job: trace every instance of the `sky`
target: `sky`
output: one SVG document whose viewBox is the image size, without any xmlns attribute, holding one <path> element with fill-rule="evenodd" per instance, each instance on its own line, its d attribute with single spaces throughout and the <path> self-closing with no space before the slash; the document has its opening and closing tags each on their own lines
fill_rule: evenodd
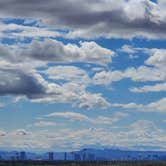
<svg viewBox="0 0 166 166">
<path fill-rule="evenodd" d="M 95 0 L 28 0 L 6 0 L 0 2 L 0 150 L 52 151 L 69 151 L 78 150 L 84 148 L 123 148 L 137 150 L 166 150 L 166 30 L 166 0 Z"/>
</svg>

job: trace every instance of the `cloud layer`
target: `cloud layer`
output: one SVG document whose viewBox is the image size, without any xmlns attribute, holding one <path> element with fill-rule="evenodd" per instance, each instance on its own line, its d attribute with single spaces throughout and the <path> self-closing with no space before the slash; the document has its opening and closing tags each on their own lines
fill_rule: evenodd
<svg viewBox="0 0 166 166">
<path fill-rule="evenodd" d="M 140 36 L 153 39 L 162 38 L 164 39 L 166 36 L 166 24 L 165 20 L 166 16 L 164 10 L 165 12 L 165 4 L 163 0 L 159 0 L 157 4 L 149 0 L 131 0 L 127 1 L 123 0 L 120 0 L 116 2 L 112 0 L 108 1 L 106 0 L 100 1 L 94 0 L 90 2 L 89 1 L 63 0 L 59 0 L 55 2 L 54 0 L 45 1 L 43 0 L 39 0 L 39 2 L 30 1 L 12 0 L 8 0 L 4 2 L 0 2 L 0 13 L 1 17 L 28 17 L 32 18 L 34 17 L 42 20 L 46 23 L 56 26 L 58 28 L 64 28 L 70 30 L 66 37 L 73 38 L 79 37 L 86 38 L 104 37 L 111 38 L 127 38 L 140 37 Z"/>
</svg>

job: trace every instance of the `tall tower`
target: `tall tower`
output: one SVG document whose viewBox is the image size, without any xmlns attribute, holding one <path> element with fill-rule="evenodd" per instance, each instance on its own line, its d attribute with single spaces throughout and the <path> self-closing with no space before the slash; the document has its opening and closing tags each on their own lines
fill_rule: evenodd
<svg viewBox="0 0 166 166">
<path fill-rule="evenodd" d="M 49 152 L 48 155 L 48 157 L 50 161 L 54 160 L 54 156 L 53 152 Z"/>
<path fill-rule="evenodd" d="M 67 153 L 65 151 L 64 155 L 64 159 L 66 162 L 67 158 Z"/>
</svg>

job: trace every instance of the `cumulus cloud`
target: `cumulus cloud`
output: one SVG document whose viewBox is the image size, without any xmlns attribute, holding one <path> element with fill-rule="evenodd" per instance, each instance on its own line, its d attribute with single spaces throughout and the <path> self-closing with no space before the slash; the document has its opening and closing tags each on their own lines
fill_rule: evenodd
<svg viewBox="0 0 166 166">
<path fill-rule="evenodd" d="M 147 65 L 151 67 L 146 67 L 146 70 L 139 71 L 142 73 L 142 78 L 144 74 L 144 79 L 146 76 L 147 80 L 148 81 L 160 81 L 160 83 L 156 82 L 158 83 L 151 85 L 147 85 L 140 87 L 134 87 L 129 89 L 133 92 L 154 92 L 165 91 L 166 87 L 166 66 L 166 50 L 164 49 L 151 49 L 147 50 L 147 52 L 150 56 L 149 57 L 145 62 L 146 66 Z M 139 72 L 137 73 L 139 74 Z M 149 73 L 149 77 L 148 75 Z M 151 76 L 151 80 L 150 78 Z"/>
<path fill-rule="evenodd" d="M 58 66 L 50 67 L 46 65 L 50 62 L 55 64 L 60 62 L 65 63 L 75 62 L 92 63 L 103 65 L 110 63 L 114 54 L 111 50 L 104 48 L 100 46 L 94 42 L 81 42 L 79 46 L 72 44 L 68 44 L 66 45 L 61 42 L 54 40 L 46 40 L 44 41 L 36 41 L 29 44 L 14 45 L 10 45 L 12 46 L 1 44 L 0 46 L 1 62 L 0 60 L 1 68 L 0 95 L 10 95 L 25 96 L 35 102 L 68 103 L 72 103 L 73 106 L 78 106 L 82 108 L 86 108 L 90 109 L 94 107 L 99 107 L 106 108 L 109 106 L 109 102 L 104 99 L 102 95 L 98 93 L 96 94 L 90 93 L 87 91 L 87 87 L 90 82 L 90 79 L 86 71 L 74 66 Z M 68 81 L 61 84 L 50 82 L 41 76 L 43 74 L 47 75 L 51 79 L 60 81 L 61 80 Z M 39 71 L 35 68 L 42 67 L 47 67 L 47 69 Z"/>
<path fill-rule="evenodd" d="M 166 50 L 164 49 L 158 49 L 154 48 L 150 49 L 146 48 L 135 48 L 126 45 L 121 48 L 120 51 L 126 52 L 130 54 L 131 53 L 135 54 L 144 52 L 148 57 L 145 61 L 144 63 L 145 64 L 138 67 L 129 67 L 126 69 L 122 71 L 121 70 L 105 71 L 105 70 L 98 72 L 94 75 L 93 80 L 94 84 L 101 85 L 108 85 L 112 83 L 112 82 L 116 82 L 121 80 L 124 79 L 129 79 L 135 82 L 144 82 L 142 83 L 149 82 L 153 82 L 153 85 L 145 85 L 141 87 L 132 87 L 129 89 L 133 92 L 154 92 L 165 91 L 166 74 Z"/>
<path fill-rule="evenodd" d="M 74 82 L 80 83 L 79 82 L 82 84 L 83 82 L 85 85 L 89 83 L 90 83 L 90 79 L 87 72 L 86 71 L 79 68 L 80 67 L 72 66 L 67 66 L 57 65 L 59 66 L 50 67 L 46 70 L 45 70 L 41 72 L 47 75 L 49 79 L 58 80 Z"/>
<path fill-rule="evenodd" d="M 61 42 L 56 40 L 47 39 L 43 41 L 32 41 L 32 43 L 26 45 L 11 46 L 1 44 L 0 47 L 0 54 L 2 55 L 1 59 L 5 61 L 4 64 L 8 60 L 9 62 L 9 60 L 16 63 L 24 62 L 24 64 L 28 61 L 32 63 L 33 66 L 33 64 L 44 65 L 41 62 L 64 63 L 76 62 L 93 63 L 101 65 L 106 65 L 112 62 L 112 57 L 114 56 L 114 52 L 106 48 L 102 47 L 96 43 L 92 41 L 93 42 L 82 42 L 81 41 L 79 45 L 73 44 L 66 44 L 66 45 Z M 32 58 L 34 61 L 34 58 L 36 62 L 32 61 Z"/>
<path fill-rule="evenodd" d="M 105 109 L 109 107 L 110 105 L 109 101 L 108 101 L 99 93 L 90 93 L 86 90 L 86 86 L 82 85 L 81 87 L 79 84 L 70 82 L 72 83 L 66 83 L 62 85 L 60 85 L 53 83 L 48 83 L 47 86 L 45 93 L 41 94 L 41 95 L 31 99 L 32 102 L 45 103 L 69 103 L 73 105 L 71 106 L 76 106 L 80 108 L 90 109 L 95 108 L 100 108 Z"/>
<path fill-rule="evenodd" d="M 132 67 L 125 69 L 127 70 L 121 71 L 116 70 L 112 71 L 102 71 L 98 73 L 97 72 L 93 78 L 94 82 L 94 84 L 111 84 L 112 82 L 116 82 L 126 78 L 130 79 L 135 82 L 139 82 L 156 81 L 164 81 L 165 79 L 165 72 L 161 72 L 161 70 L 157 68 L 149 67 L 145 66 L 141 66 L 137 68 Z"/>
<path fill-rule="evenodd" d="M 32 42 L 26 51 L 26 55 L 35 59 L 40 60 L 56 62 L 65 62 L 63 63 L 70 62 L 86 62 L 99 64 L 104 65 L 111 63 L 112 58 L 114 54 L 114 52 L 108 49 L 102 47 L 96 43 L 92 41 L 93 42 L 80 42 L 80 45 L 78 46 L 73 44 L 69 44 L 65 45 L 61 42 L 54 40 L 46 40 L 43 42 Z"/>
<path fill-rule="evenodd" d="M 151 56 L 144 62 L 148 65 L 155 66 L 161 68 L 159 67 L 163 67 L 165 70 L 166 58 L 166 49 L 151 49 L 150 52 Z"/>
<path fill-rule="evenodd" d="M 50 83 L 47 81 L 40 75 L 36 73 L 25 73 L 19 70 L 0 70 L 1 78 L 2 78 L 0 82 L 0 95 L 3 96 L 9 95 L 7 96 L 23 97 L 25 96 L 33 102 L 38 102 L 59 103 L 70 103 L 74 106 L 78 106 L 81 108 L 85 107 L 83 108 L 91 109 L 95 107 L 106 108 L 110 106 L 109 102 L 105 99 L 103 98 L 101 94 L 90 93 L 86 91 L 86 85 L 82 85 L 81 87 L 79 83 L 70 82 L 62 85 L 59 85 L 55 83 Z"/>
<path fill-rule="evenodd" d="M 81 108 L 90 109 L 96 107 L 96 108 L 100 107 L 104 109 L 108 108 L 109 106 L 110 108 L 110 104 L 104 97 L 103 99 L 102 94 L 98 93 L 99 94 L 84 93 L 79 97 L 80 101 L 79 106 Z"/>
</svg>

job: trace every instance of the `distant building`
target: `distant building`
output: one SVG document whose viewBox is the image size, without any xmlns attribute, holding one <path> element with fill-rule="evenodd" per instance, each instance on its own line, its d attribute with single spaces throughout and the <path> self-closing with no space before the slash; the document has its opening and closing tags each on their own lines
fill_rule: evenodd
<svg viewBox="0 0 166 166">
<path fill-rule="evenodd" d="M 95 161 L 95 155 L 93 154 L 88 154 L 88 161 Z"/>
<path fill-rule="evenodd" d="M 86 153 L 83 153 L 83 155 L 82 160 L 85 161 L 86 159 Z"/>
<path fill-rule="evenodd" d="M 16 160 L 20 160 L 19 154 L 20 153 L 16 152 Z"/>
<path fill-rule="evenodd" d="M 87 149 L 86 148 L 82 150 L 83 152 L 82 156 L 82 160 L 85 161 L 87 160 Z"/>
<path fill-rule="evenodd" d="M 74 160 L 77 161 L 81 161 L 81 157 L 80 154 L 74 154 Z"/>
<path fill-rule="evenodd" d="M 54 156 L 53 152 L 49 152 L 48 154 L 48 158 L 50 161 L 54 160 Z"/>
<path fill-rule="evenodd" d="M 67 158 L 67 153 L 65 151 L 64 155 L 64 159 L 66 162 Z"/>
<path fill-rule="evenodd" d="M 26 152 L 20 152 L 20 160 L 26 160 Z"/>
</svg>

